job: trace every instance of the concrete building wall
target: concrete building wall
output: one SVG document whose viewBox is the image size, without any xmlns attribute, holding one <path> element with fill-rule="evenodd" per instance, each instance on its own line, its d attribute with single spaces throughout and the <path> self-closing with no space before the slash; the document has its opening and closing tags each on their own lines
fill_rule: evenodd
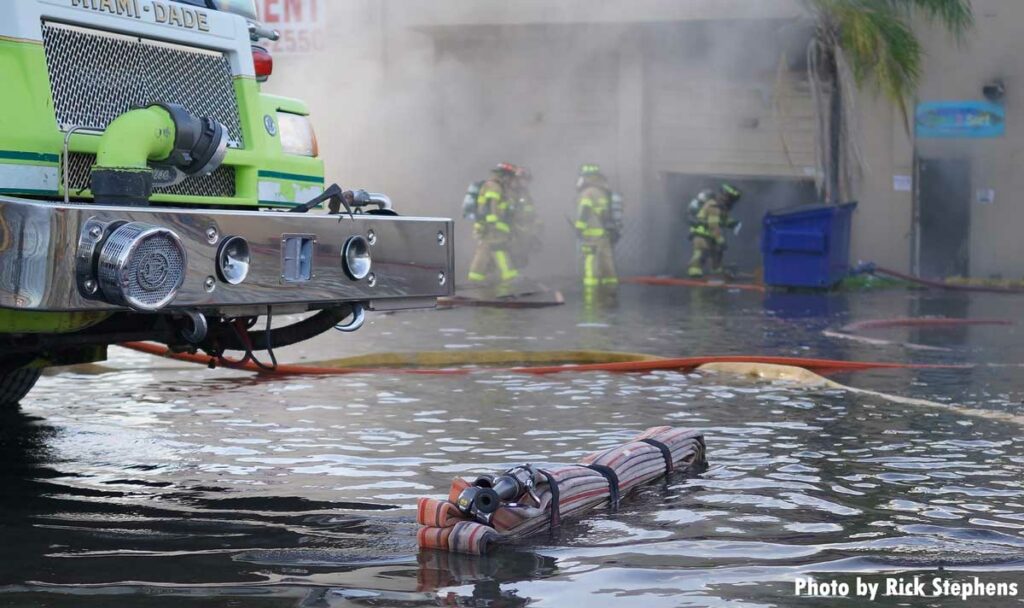
<svg viewBox="0 0 1024 608">
<path fill-rule="evenodd" d="M 572 212 L 574 170 L 582 161 L 604 164 L 630 205 L 630 225 L 622 248 L 628 272 L 679 270 L 681 201 L 667 200 L 671 176 L 728 176 L 797 182 L 814 178 L 815 134 L 814 110 L 799 59 L 807 34 L 798 2 L 787 0 L 636 0 L 520 0 L 514 4 L 458 0 L 354 0 L 328 4 L 331 22 L 345 25 L 320 56 L 284 57 L 271 88 L 311 100 L 331 176 L 346 185 L 390 191 L 406 212 L 455 215 L 467 183 L 482 178 L 494 163 L 504 160 L 530 165 L 547 232 L 543 268 L 556 275 L 574 270 L 574 242 L 565 220 Z M 917 152 L 930 155 L 968 155 L 974 160 L 974 187 L 996 189 L 996 203 L 988 206 L 974 205 L 971 246 L 972 274 L 1021 276 L 1016 264 L 1024 240 L 1014 234 L 1024 215 L 1014 202 L 1020 186 L 1021 135 L 1013 126 L 1024 110 L 1012 83 L 1024 82 L 1014 27 L 1024 16 L 1020 0 L 975 0 L 979 28 L 959 50 L 942 33 L 923 32 L 928 57 L 921 99 L 978 99 L 982 82 L 1001 75 L 1008 83 L 1009 134 L 1001 140 L 917 142 Z M 856 93 L 855 130 L 863 163 L 855 194 L 860 206 L 854 220 L 853 257 L 908 271 L 914 249 L 915 192 L 895 187 L 894 178 L 914 175 L 915 146 L 898 111 L 872 90 Z M 471 235 L 466 225 L 460 227 L 461 263 L 469 255 Z M 808 200 L 753 203 L 752 212 Z"/>
<path fill-rule="evenodd" d="M 917 146 L 919 156 L 967 159 L 971 166 L 971 193 L 992 189 L 996 194 L 992 204 L 980 204 L 975 196 L 971 202 L 970 273 L 977 277 L 1002 276 L 1008 278 L 1024 278 L 1024 239 L 1020 236 L 1024 221 L 1024 78 L 1024 38 L 1021 33 L 1024 22 L 1024 3 L 1017 0 L 974 0 L 977 22 L 976 28 L 958 48 L 943 32 L 924 30 L 922 35 L 928 54 L 925 63 L 925 73 L 919 96 L 921 101 L 966 100 L 983 100 L 982 88 L 987 83 L 1001 78 L 1006 84 L 1007 91 L 1003 103 L 1006 113 L 1006 136 L 993 139 L 952 139 L 946 140 L 918 139 Z"/>
<path fill-rule="evenodd" d="M 912 179 L 915 171 L 912 141 L 899 111 L 889 101 L 867 89 L 856 95 L 855 124 L 862 163 L 853 198 L 859 203 L 853 218 L 851 249 L 851 263 L 855 264 L 859 261 L 871 262 L 903 272 L 911 271 L 911 253 L 914 243 L 914 194 L 912 186 L 905 190 L 896 187 L 896 180 Z"/>
</svg>

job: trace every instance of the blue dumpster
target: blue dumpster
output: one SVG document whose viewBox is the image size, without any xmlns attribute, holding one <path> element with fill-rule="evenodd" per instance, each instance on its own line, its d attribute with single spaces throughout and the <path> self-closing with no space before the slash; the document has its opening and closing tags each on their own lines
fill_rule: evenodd
<svg viewBox="0 0 1024 608">
<path fill-rule="evenodd" d="M 762 251 L 764 258 L 764 281 L 768 286 L 807 288 L 832 288 L 849 274 L 849 258 L 852 215 L 858 203 L 852 202 L 847 204 L 805 206 L 770 212 L 764 218 L 762 242 Z"/>
</svg>

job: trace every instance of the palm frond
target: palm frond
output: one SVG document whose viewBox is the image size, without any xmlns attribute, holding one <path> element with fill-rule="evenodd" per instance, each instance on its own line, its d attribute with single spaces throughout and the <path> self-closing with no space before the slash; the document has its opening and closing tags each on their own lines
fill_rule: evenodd
<svg viewBox="0 0 1024 608">
<path fill-rule="evenodd" d="M 915 92 L 921 77 L 922 47 L 912 28 L 912 18 L 922 15 L 927 21 L 937 23 L 959 39 L 975 24 L 971 0 L 803 0 L 805 5 L 818 16 L 819 21 L 833 39 L 823 42 L 840 46 L 846 55 L 852 71 L 859 86 L 871 79 L 885 96 L 897 105 L 906 119 L 907 99 Z"/>
<path fill-rule="evenodd" d="M 901 10 L 909 14 L 916 13 L 922 15 L 930 22 L 939 24 L 952 34 L 958 39 L 962 38 L 974 25 L 974 14 L 971 0 L 887 0 L 888 4 L 895 10 Z"/>
<path fill-rule="evenodd" d="M 913 29 L 913 23 L 918 19 L 941 26 L 959 41 L 974 25 L 973 0 L 800 0 L 817 21 L 816 33 L 808 48 L 809 76 L 817 110 L 822 157 L 820 162 L 828 199 L 837 203 L 843 190 L 850 191 L 842 182 L 849 174 L 850 151 L 845 149 L 850 139 L 850 112 L 840 101 L 848 88 L 846 80 L 860 87 L 869 81 L 900 110 L 906 130 L 910 130 L 908 105 L 920 82 L 924 50 Z"/>
</svg>

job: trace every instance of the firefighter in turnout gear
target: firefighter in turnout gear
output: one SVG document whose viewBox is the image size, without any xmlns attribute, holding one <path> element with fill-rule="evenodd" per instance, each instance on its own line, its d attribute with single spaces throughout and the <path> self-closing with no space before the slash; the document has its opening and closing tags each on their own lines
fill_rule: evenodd
<svg viewBox="0 0 1024 608">
<path fill-rule="evenodd" d="M 614 261 L 614 248 L 621 235 L 622 227 L 621 198 L 611 191 L 606 178 L 598 165 L 585 164 L 581 168 L 577 184 L 578 196 L 577 200 L 578 212 L 575 226 L 581 245 L 581 252 L 583 256 L 583 283 L 586 288 L 617 286 L 619 282 Z"/>
<path fill-rule="evenodd" d="M 728 184 L 723 184 L 718 193 L 702 192 L 689 206 L 690 224 L 690 239 L 692 243 L 693 251 L 688 270 L 689 278 L 702 278 L 705 274 L 705 266 L 709 264 L 711 273 L 718 275 L 723 274 L 724 253 L 727 247 L 725 230 L 738 230 L 741 224 L 731 218 L 730 213 L 734 205 L 740 200 L 742 193 L 736 188 Z M 699 208 L 694 216 L 694 208 Z"/>
<path fill-rule="evenodd" d="M 501 163 L 493 170 L 491 178 L 481 184 L 476 201 L 474 232 L 478 242 L 476 253 L 471 265 L 468 278 L 471 283 L 486 283 L 490 281 L 493 273 L 501 284 L 517 279 L 519 274 L 509 253 L 513 237 L 513 211 L 511 198 L 518 168 L 508 163 Z"/>
</svg>

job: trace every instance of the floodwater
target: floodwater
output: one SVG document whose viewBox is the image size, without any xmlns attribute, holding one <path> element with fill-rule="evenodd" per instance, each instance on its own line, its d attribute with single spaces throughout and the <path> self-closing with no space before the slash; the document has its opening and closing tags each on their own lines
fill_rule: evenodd
<svg viewBox="0 0 1024 608">
<path fill-rule="evenodd" d="M 45 378 L 18 414 L 0 419 L 0 606 L 255 606 L 264 607 L 495 606 L 821 606 L 824 600 L 794 598 L 794 578 L 809 575 L 822 581 L 921 575 L 1018 583 L 1024 595 L 1024 440 L 1015 424 L 849 393 L 694 374 L 520 376 L 487 372 L 461 378 L 383 375 L 265 380 L 234 372 L 191 367 L 118 350 L 105 367 Z M 569 292 L 567 307 L 543 310 L 465 309 L 378 315 L 356 336 L 333 335 L 281 354 L 284 361 L 313 361 L 379 351 L 600 349 L 666 355 L 757 354 L 977 365 L 968 369 L 858 373 L 835 378 L 850 385 L 994 412 L 1022 413 L 1024 344 L 1019 326 L 872 331 L 869 337 L 890 342 L 872 345 L 827 336 L 822 332 L 865 319 L 934 315 L 1024 321 L 1018 297 L 998 295 L 942 296 L 901 291 L 815 296 L 624 286 L 615 300 L 588 301 Z M 697 478 L 669 477 L 630 496 L 616 514 L 599 511 L 547 535 L 478 559 L 416 552 L 414 507 L 417 496 L 443 496 L 452 477 L 499 470 L 528 461 L 566 462 L 662 423 L 704 429 L 711 468 Z M 906 605 L 965 605 L 960 599 L 905 600 Z"/>
</svg>

